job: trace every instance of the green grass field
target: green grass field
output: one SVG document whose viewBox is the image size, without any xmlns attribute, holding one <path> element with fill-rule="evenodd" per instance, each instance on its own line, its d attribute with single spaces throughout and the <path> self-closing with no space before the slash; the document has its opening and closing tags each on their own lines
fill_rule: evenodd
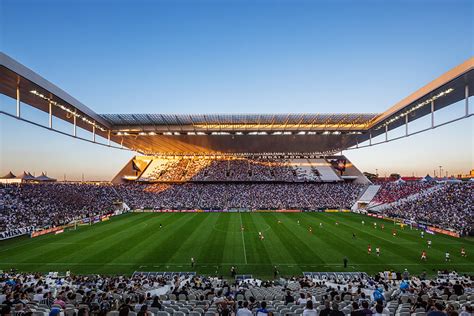
<svg viewBox="0 0 474 316">
<path fill-rule="evenodd" d="M 433 236 L 428 234 L 422 239 L 419 231 L 408 228 L 402 230 L 391 222 L 348 213 L 136 213 L 123 215 L 92 226 L 83 226 L 58 235 L 47 235 L 36 238 L 23 237 L 0 242 L 0 269 L 16 268 L 21 271 L 37 271 L 42 272 L 70 270 L 74 273 L 130 274 L 136 271 L 195 271 L 201 274 L 217 274 L 227 276 L 232 265 L 236 265 L 238 274 L 249 274 L 265 278 L 273 278 L 273 266 L 277 265 L 281 275 L 299 275 L 304 271 L 362 271 L 373 273 L 388 269 L 401 270 L 407 267 L 411 273 L 418 273 L 424 270 L 429 274 L 440 269 L 455 269 L 459 272 L 474 273 L 474 241 L 466 239 L 459 239 L 437 234 Z M 428 262 L 420 262 L 421 249 L 428 250 Z M 451 254 L 451 263 L 445 263 L 444 254 L 447 249 Z M 460 250 L 464 245 L 469 258 L 461 258 Z M 344 255 L 349 259 L 349 268 L 343 269 Z M 431 238 L 433 245 L 432 249 L 427 249 L 426 240 Z M 374 250 L 372 255 L 366 254 L 369 242 Z M 190 268 L 190 257 L 195 257 L 196 267 Z M 375 256 L 375 247 L 381 247 L 381 257 Z M 397 237 L 392 237 L 392 230 L 395 226 L 399 232 Z M 266 236 L 263 241 L 258 238 L 259 230 Z M 377 229 L 372 228 L 374 220 L 378 222 Z M 313 228 L 313 235 L 308 230 L 310 224 Z M 385 230 L 379 229 L 384 222 Z M 352 238 L 353 231 L 358 238 Z M 241 231 L 242 224 L 246 230 Z"/>
</svg>

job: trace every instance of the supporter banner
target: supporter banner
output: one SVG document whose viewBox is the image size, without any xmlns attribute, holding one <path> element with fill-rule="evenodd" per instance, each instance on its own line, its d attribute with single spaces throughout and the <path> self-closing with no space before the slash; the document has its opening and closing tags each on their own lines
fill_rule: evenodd
<svg viewBox="0 0 474 316">
<path fill-rule="evenodd" d="M 4 240 L 16 237 L 27 234 L 31 233 L 34 229 L 34 226 L 29 226 L 31 227 L 27 227 L 16 229 L 10 230 L 8 231 L 0 232 L 0 240 Z"/>
<path fill-rule="evenodd" d="M 63 227 L 55 227 L 51 228 L 38 231 L 35 231 L 31 233 L 31 236 L 32 238 L 40 236 L 51 233 L 61 230 L 63 230 Z"/>
<path fill-rule="evenodd" d="M 367 215 L 371 217 L 373 217 L 381 219 L 385 219 L 394 220 L 389 218 L 385 218 L 383 217 L 385 216 L 374 213 L 368 213 Z"/>
<path fill-rule="evenodd" d="M 85 218 L 81 220 L 81 224 L 86 225 L 88 225 L 90 222 L 90 218 Z"/>
<path fill-rule="evenodd" d="M 171 210 L 167 209 L 163 210 L 158 210 L 148 209 L 142 210 L 144 209 L 133 210 L 134 213 L 186 213 L 205 212 L 210 212 L 207 210 L 193 210 L 195 209 L 189 210 Z"/>
<path fill-rule="evenodd" d="M 351 210 L 343 209 L 327 209 L 325 210 L 324 211 L 324 212 L 329 213 L 340 213 L 338 212 L 345 213 L 349 213 L 350 211 Z M 373 215 L 368 215 L 371 216 Z"/>
<path fill-rule="evenodd" d="M 460 238 L 460 234 L 455 232 L 439 228 L 430 226 L 428 226 L 427 229 L 427 231 L 430 230 L 434 232 L 435 232 L 447 235 L 454 237 Z"/>
</svg>

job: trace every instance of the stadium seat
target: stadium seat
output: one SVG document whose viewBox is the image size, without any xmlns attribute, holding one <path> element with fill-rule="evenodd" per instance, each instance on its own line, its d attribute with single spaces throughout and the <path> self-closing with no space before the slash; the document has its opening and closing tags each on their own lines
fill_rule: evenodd
<svg viewBox="0 0 474 316">
<path fill-rule="evenodd" d="M 75 309 L 71 308 L 66 308 L 64 311 L 64 316 L 75 316 L 76 312 Z"/>
<path fill-rule="evenodd" d="M 164 310 L 165 311 L 170 314 L 172 314 L 176 311 L 172 308 L 170 307 L 165 307 Z"/>
<path fill-rule="evenodd" d="M 302 305 L 294 305 L 293 306 L 292 305 L 290 309 L 293 313 L 293 311 L 300 309 Z"/>
</svg>

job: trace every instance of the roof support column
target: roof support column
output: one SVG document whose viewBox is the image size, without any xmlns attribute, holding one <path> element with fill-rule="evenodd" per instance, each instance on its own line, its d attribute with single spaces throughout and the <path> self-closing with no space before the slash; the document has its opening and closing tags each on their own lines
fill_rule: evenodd
<svg viewBox="0 0 474 316">
<path fill-rule="evenodd" d="M 94 139 L 92 139 L 95 144 L 96 140 L 96 129 L 95 122 L 92 129 L 93 138 Z"/>
<path fill-rule="evenodd" d="M 388 125 L 385 125 L 385 142 L 389 141 L 388 140 Z"/>
<path fill-rule="evenodd" d="M 16 115 L 17 117 L 21 117 L 20 98 L 20 91 L 19 82 L 17 83 L 16 92 Z"/>
<path fill-rule="evenodd" d="M 370 130 L 369 135 L 369 146 L 373 145 L 372 144 L 372 133 Z"/>
<path fill-rule="evenodd" d="M 431 101 L 431 128 L 434 128 L 434 101 Z"/>
<path fill-rule="evenodd" d="M 75 110 L 73 118 L 73 134 L 75 138 L 77 135 L 77 111 Z"/>
<path fill-rule="evenodd" d="M 49 128 L 52 129 L 52 104 L 53 103 L 49 102 Z"/>
<path fill-rule="evenodd" d="M 107 142 L 108 146 L 110 146 L 111 132 L 112 131 L 108 130 Z"/>
<path fill-rule="evenodd" d="M 467 117 L 469 114 L 469 87 L 467 83 L 465 86 L 465 116 Z"/>
<path fill-rule="evenodd" d="M 408 115 L 405 115 L 405 136 L 408 136 Z"/>
</svg>

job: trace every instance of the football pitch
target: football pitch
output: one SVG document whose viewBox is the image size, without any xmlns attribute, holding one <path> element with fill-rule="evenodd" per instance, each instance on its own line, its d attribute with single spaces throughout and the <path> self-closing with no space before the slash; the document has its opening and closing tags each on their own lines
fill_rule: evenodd
<svg viewBox="0 0 474 316">
<path fill-rule="evenodd" d="M 199 274 L 230 276 L 230 266 L 235 266 L 238 274 L 250 274 L 255 277 L 272 278 L 275 265 L 282 276 L 299 275 L 305 271 L 363 271 L 371 274 L 389 269 L 399 271 L 406 268 L 412 273 L 426 272 L 432 274 L 441 269 L 454 269 L 459 272 L 474 273 L 474 242 L 470 239 L 460 239 L 438 234 L 434 235 L 427 234 L 421 239 L 420 231 L 406 227 L 402 229 L 391 222 L 351 213 L 131 213 L 112 218 L 108 221 L 89 226 L 81 226 L 57 235 L 47 235 L 35 238 L 23 237 L 0 242 L 0 269 L 16 268 L 20 271 L 38 272 L 63 271 L 86 274 L 131 274 L 135 271 L 195 271 Z M 428 257 L 426 263 L 420 260 L 421 251 L 426 249 Z M 451 253 L 451 262 L 445 262 L 445 251 Z M 467 258 L 461 257 L 460 251 L 463 246 L 467 252 Z M 375 247 L 380 247 L 381 253 L 378 258 L 375 253 Z M 348 258 L 348 268 L 343 267 L 344 257 Z M 427 248 L 427 239 L 432 240 L 432 249 Z M 367 253 L 368 244 L 372 245 L 372 255 Z M 397 229 L 397 237 L 392 236 L 393 229 Z M 195 259 L 195 265 L 191 268 L 191 258 Z M 263 241 L 259 237 L 259 231 L 264 237 Z"/>
</svg>

